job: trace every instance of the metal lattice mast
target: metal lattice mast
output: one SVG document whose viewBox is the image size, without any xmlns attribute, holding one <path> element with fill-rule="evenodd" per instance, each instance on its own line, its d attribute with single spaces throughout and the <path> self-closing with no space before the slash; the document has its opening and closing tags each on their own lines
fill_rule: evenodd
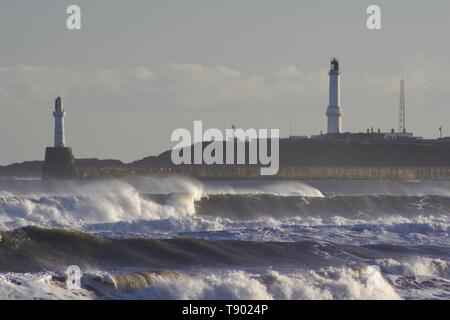
<svg viewBox="0 0 450 320">
<path fill-rule="evenodd" d="M 400 100 L 399 119 L 399 132 L 406 132 L 406 115 L 405 96 L 405 90 L 404 81 L 402 78 L 400 85 Z"/>
</svg>

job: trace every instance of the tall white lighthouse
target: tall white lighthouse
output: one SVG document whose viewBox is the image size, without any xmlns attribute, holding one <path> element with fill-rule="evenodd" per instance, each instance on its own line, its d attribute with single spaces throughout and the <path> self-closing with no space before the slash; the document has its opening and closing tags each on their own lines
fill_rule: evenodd
<svg viewBox="0 0 450 320">
<path fill-rule="evenodd" d="M 54 147 L 57 148 L 64 148 L 65 146 L 64 124 L 64 118 L 65 114 L 63 100 L 60 96 L 55 101 L 55 110 L 53 113 L 55 120 L 54 142 Z"/>
<path fill-rule="evenodd" d="M 331 67 L 329 73 L 329 105 L 326 114 L 328 119 L 327 134 L 337 134 L 342 132 L 342 109 L 340 106 L 340 75 L 339 62 L 335 57 L 331 61 Z"/>
</svg>

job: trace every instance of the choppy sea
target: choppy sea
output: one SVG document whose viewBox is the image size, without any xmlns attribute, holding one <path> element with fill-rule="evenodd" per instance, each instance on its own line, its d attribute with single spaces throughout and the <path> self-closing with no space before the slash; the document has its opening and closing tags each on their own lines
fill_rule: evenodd
<svg viewBox="0 0 450 320">
<path fill-rule="evenodd" d="M 450 182 L 317 181 L 216 181 L 202 182 L 191 179 L 174 177 L 87 181 L 43 181 L 39 179 L 0 178 L 0 299 L 450 299 Z M 78 265 L 82 272 L 79 289 L 68 289 L 65 280 L 65 272 L 70 265 Z"/>
</svg>

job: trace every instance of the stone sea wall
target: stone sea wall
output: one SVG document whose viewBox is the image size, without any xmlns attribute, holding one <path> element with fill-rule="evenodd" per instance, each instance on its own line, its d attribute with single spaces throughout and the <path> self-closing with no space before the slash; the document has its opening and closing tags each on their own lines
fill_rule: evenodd
<svg viewBox="0 0 450 320">
<path fill-rule="evenodd" d="M 336 179 L 385 180 L 450 180 L 450 167 L 282 167 L 276 176 L 260 176 L 260 167 L 254 166 L 194 166 L 166 167 L 132 167 L 128 166 L 92 168 L 94 167 L 85 167 L 77 169 L 77 177 L 82 179 L 97 178 L 137 176 L 187 176 L 199 179 L 211 180 L 230 179 Z"/>
</svg>

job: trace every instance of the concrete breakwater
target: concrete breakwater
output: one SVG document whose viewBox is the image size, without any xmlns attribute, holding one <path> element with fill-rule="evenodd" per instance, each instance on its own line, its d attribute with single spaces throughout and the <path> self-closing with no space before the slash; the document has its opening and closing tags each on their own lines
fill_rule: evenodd
<svg viewBox="0 0 450 320">
<path fill-rule="evenodd" d="M 302 179 L 344 179 L 367 180 L 450 180 L 450 167 L 281 167 L 277 175 L 271 176 L 260 176 L 260 166 L 212 166 L 193 165 L 189 166 L 167 167 L 134 167 L 130 166 L 108 167 L 87 167 L 77 168 L 76 176 L 81 179 L 115 177 L 152 176 L 187 176 L 198 179 L 210 180 L 249 179 L 283 179 L 287 180 Z"/>
<path fill-rule="evenodd" d="M 186 176 L 204 180 L 256 179 L 282 179 L 286 180 L 305 179 L 333 179 L 378 180 L 450 180 L 450 166 L 444 167 L 416 167 L 372 166 L 282 166 L 276 176 L 260 176 L 260 166 L 239 165 L 207 166 L 202 165 L 170 166 L 135 166 L 131 164 L 124 164 L 119 161 L 90 159 L 91 160 L 76 160 L 74 171 L 70 170 L 70 174 L 53 176 L 53 178 L 82 179 L 93 179 L 150 176 Z M 45 164 L 41 161 L 33 161 L 0 168 L 0 176 L 11 177 L 41 177 Z"/>
</svg>

